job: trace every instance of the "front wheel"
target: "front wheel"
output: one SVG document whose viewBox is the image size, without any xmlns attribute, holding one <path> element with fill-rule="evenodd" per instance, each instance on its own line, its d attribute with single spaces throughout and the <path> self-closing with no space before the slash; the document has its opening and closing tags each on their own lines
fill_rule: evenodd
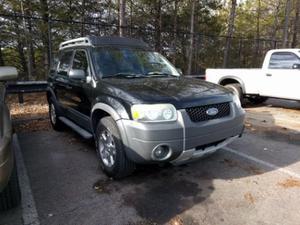
<svg viewBox="0 0 300 225">
<path fill-rule="evenodd" d="M 105 173 L 109 176 L 117 179 L 125 177 L 129 175 L 134 171 L 135 167 L 135 163 L 128 159 L 125 153 L 124 147 L 121 138 L 116 122 L 114 121 L 112 117 L 104 117 L 99 121 L 96 132 L 96 142 L 97 152 L 100 162 L 102 168 Z"/>
</svg>

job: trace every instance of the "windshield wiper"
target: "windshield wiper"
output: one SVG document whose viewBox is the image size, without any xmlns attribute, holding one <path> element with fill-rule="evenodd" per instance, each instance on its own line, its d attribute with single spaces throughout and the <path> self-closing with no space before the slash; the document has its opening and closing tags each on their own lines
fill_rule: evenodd
<svg viewBox="0 0 300 225">
<path fill-rule="evenodd" d="M 116 74 L 104 76 L 103 78 L 112 78 L 117 77 L 132 78 L 137 78 L 144 77 L 146 76 L 141 74 L 127 73 L 116 73 Z"/>
<path fill-rule="evenodd" d="M 147 73 L 148 78 L 149 76 L 152 77 L 164 76 L 179 77 L 176 75 L 170 74 L 162 72 L 156 71 L 151 72 Z"/>
</svg>

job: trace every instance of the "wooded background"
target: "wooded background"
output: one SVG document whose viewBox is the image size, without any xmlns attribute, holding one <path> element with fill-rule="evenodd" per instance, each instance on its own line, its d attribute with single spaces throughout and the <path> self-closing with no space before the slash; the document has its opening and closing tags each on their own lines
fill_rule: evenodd
<svg viewBox="0 0 300 225">
<path fill-rule="evenodd" d="M 300 32 L 300 0 L 177 0 L 82 0 L 78 1 L 64 0 L 0 0 L 0 65 L 11 65 L 17 67 L 23 80 L 38 80 L 45 79 L 52 60 L 57 52 L 59 43 L 72 38 L 89 35 L 116 35 L 133 37 L 141 39 L 149 44 L 157 51 L 163 54 L 186 74 L 203 74 L 207 67 L 260 67 L 266 50 L 277 48 L 299 47 L 298 36 Z"/>
</svg>

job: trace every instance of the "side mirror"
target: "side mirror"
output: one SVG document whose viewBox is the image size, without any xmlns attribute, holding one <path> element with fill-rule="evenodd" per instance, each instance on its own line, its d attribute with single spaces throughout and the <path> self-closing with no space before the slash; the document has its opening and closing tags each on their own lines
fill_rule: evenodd
<svg viewBox="0 0 300 225">
<path fill-rule="evenodd" d="M 71 69 L 69 73 L 69 77 L 72 79 L 78 80 L 82 80 L 86 79 L 85 72 L 84 70 L 78 69 Z"/>
<path fill-rule="evenodd" d="M 6 67 L 0 67 L 0 82 L 2 81 L 6 81 L 13 80 L 17 79 L 18 75 L 17 69 L 14 67 L 4 66 Z"/>
<path fill-rule="evenodd" d="M 295 69 L 300 69 L 300 64 L 293 64 L 292 68 Z"/>
<path fill-rule="evenodd" d="M 180 75 L 183 75 L 183 73 L 182 69 L 178 68 L 176 68 L 176 69 Z"/>
</svg>

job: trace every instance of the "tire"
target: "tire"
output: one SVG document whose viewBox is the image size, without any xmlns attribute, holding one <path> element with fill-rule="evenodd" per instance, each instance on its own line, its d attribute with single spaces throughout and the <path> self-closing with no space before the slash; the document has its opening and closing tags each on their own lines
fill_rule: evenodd
<svg viewBox="0 0 300 225">
<path fill-rule="evenodd" d="M 233 91 L 239 98 L 242 105 L 244 104 L 244 101 L 243 92 L 240 84 L 236 83 L 231 83 L 233 84 L 229 84 L 225 85 L 225 87 Z"/>
<path fill-rule="evenodd" d="M 112 117 L 107 116 L 102 118 L 97 125 L 96 136 L 95 138 L 96 142 L 97 153 L 102 169 L 108 176 L 113 178 L 118 179 L 128 176 L 134 172 L 135 168 L 135 163 L 128 159 L 125 153 L 124 146 L 122 142 L 120 134 L 116 123 Z M 105 149 L 110 149 L 106 152 Z M 112 161 L 114 163 L 108 163 Z M 113 160 L 110 158 L 113 157 Z"/>
<path fill-rule="evenodd" d="M 64 130 L 65 126 L 58 118 L 57 108 L 56 107 L 53 100 L 51 99 L 50 98 L 49 105 L 49 116 L 50 122 L 52 126 L 53 129 L 57 131 L 61 131 Z"/>
<path fill-rule="evenodd" d="M 248 100 L 253 104 L 260 104 L 264 102 L 268 99 L 267 97 L 255 96 L 251 97 L 249 97 Z"/>
<path fill-rule="evenodd" d="M 14 166 L 10 179 L 7 185 L 4 190 L 0 193 L 0 211 L 2 211 L 10 209 L 15 207 L 18 205 L 19 205 L 21 198 L 21 194 L 20 192 L 18 179 L 16 166 Z"/>
</svg>

